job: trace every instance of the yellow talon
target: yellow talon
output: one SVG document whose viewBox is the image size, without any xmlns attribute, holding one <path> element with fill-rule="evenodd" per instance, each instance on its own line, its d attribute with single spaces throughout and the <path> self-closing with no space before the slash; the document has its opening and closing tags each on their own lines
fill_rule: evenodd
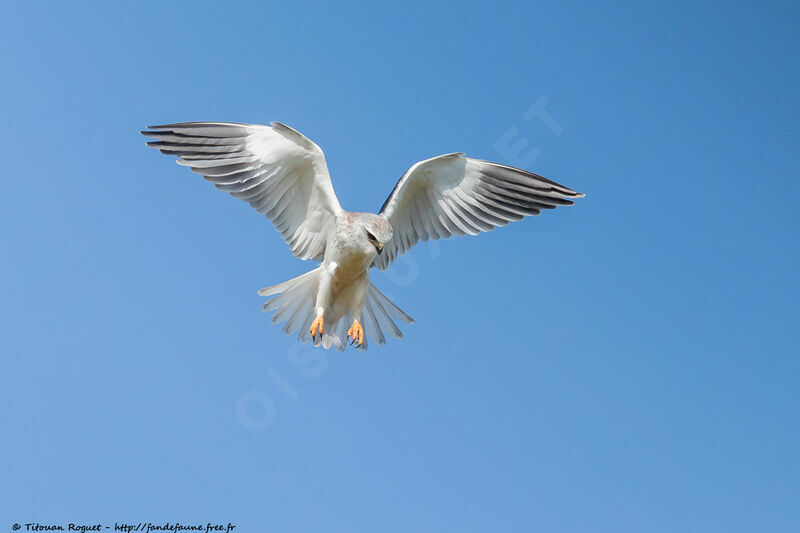
<svg viewBox="0 0 800 533">
<path fill-rule="evenodd" d="M 355 343 L 359 346 L 363 345 L 364 337 L 364 332 L 363 328 L 360 323 L 355 319 L 353 323 L 347 334 L 348 338 L 352 338 L 354 343 Z"/>
<path fill-rule="evenodd" d="M 318 316 L 313 322 L 310 328 L 310 331 L 312 338 L 316 338 L 317 330 L 319 333 L 321 337 L 324 332 L 324 320 L 322 316 Z"/>
</svg>

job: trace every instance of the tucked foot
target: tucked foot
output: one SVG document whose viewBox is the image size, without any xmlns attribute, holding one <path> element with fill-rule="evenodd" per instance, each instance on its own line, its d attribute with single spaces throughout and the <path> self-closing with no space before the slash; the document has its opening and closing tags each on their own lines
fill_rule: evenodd
<svg viewBox="0 0 800 533">
<path fill-rule="evenodd" d="M 351 345 L 355 343 L 358 346 L 362 346 L 364 339 L 364 331 L 362 325 L 355 319 L 353 323 L 347 334 L 348 338 L 352 339 Z"/>
<path fill-rule="evenodd" d="M 316 339 L 317 331 L 321 337 L 324 332 L 324 320 L 322 316 L 318 316 L 313 322 L 310 328 L 310 331 L 312 338 Z"/>
</svg>

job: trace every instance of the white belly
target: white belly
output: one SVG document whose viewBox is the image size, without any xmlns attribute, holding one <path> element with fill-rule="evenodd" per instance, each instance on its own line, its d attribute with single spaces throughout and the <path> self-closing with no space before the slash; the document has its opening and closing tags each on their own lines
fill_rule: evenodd
<svg viewBox="0 0 800 533">
<path fill-rule="evenodd" d="M 337 229 L 336 237 L 329 243 L 323 263 L 331 272 L 329 302 L 332 318 L 337 318 L 350 313 L 360 317 L 369 285 L 369 269 L 376 254 L 374 247 L 367 242 L 357 233 L 364 230 L 344 222 Z"/>
</svg>

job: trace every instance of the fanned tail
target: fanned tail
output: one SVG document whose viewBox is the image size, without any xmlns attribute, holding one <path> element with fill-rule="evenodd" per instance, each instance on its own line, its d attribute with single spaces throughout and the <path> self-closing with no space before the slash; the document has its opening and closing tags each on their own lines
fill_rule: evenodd
<svg viewBox="0 0 800 533">
<path fill-rule="evenodd" d="M 286 322 L 282 330 L 288 335 L 298 332 L 298 340 L 305 343 L 311 340 L 310 328 L 315 316 L 316 300 L 321 272 L 321 266 L 309 272 L 276 285 L 262 289 L 257 294 L 271 298 L 261 306 L 264 312 L 276 311 L 271 318 L 273 323 Z M 398 320 L 411 324 L 415 321 L 391 301 L 370 282 L 362 318 L 366 339 L 359 349 L 366 350 L 368 345 L 367 339 L 373 339 L 380 345 L 387 343 L 384 331 L 390 336 L 397 339 L 402 338 L 402 333 L 394 320 Z M 313 340 L 315 346 L 321 346 L 326 349 L 333 347 L 339 350 L 344 350 L 348 344 L 347 331 L 353 320 L 352 312 L 336 313 L 335 307 L 325 314 L 324 335 Z"/>
<path fill-rule="evenodd" d="M 310 334 L 309 330 L 314 318 L 315 302 L 320 280 L 321 266 L 311 271 L 285 282 L 259 290 L 258 295 L 272 298 L 262 305 L 262 312 L 276 311 L 272 318 L 272 323 L 286 322 L 283 328 L 285 334 L 290 335 L 299 330 L 298 339 L 304 342 L 310 339 Z"/>
<path fill-rule="evenodd" d="M 393 318 L 410 324 L 414 324 L 414 319 L 406 313 L 395 304 L 370 282 L 363 314 L 365 332 L 367 336 L 376 339 L 381 346 L 386 343 L 385 331 L 392 338 L 400 339 L 403 335 Z"/>
</svg>

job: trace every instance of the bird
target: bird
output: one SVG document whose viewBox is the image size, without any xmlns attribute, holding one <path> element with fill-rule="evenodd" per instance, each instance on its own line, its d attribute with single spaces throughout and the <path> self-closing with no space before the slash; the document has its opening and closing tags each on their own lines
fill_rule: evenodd
<svg viewBox="0 0 800 533">
<path fill-rule="evenodd" d="M 336 197 L 322 149 L 298 131 L 278 121 L 265 125 L 224 122 L 185 122 L 146 127 L 141 133 L 151 139 L 145 144 L 177 159 L 177 163 L 200 175 L 218 189 L 244 201 L 272 222 L 297 258 L 319 262 L 315 269 L 282 283 L 259 290 L 258 294 L 268 299 L 261 309 L 273 312 L 272 323 L 285 323 L 283 330 L 288 336 L 298 331 L 298 342 L 312 342 L 315 347 L 345 349 L 348 345 L 366 351 L 369 339 L 385 345 L 387 336 L 400 339 L 403 335 L 396 321 L 412 324 L 415 320 L 382 293 L 370 280 L 370 269 L 386 270 L 395 260 L 419 242 L 466 235 L 476 235 L 558 206 L 569 206 L 585 195 L 532 172 L 467 156 L 463 153 L 448 153 L 417 162 L 402 175 L 377 213 L 344 211 Z"/>
</svg>

